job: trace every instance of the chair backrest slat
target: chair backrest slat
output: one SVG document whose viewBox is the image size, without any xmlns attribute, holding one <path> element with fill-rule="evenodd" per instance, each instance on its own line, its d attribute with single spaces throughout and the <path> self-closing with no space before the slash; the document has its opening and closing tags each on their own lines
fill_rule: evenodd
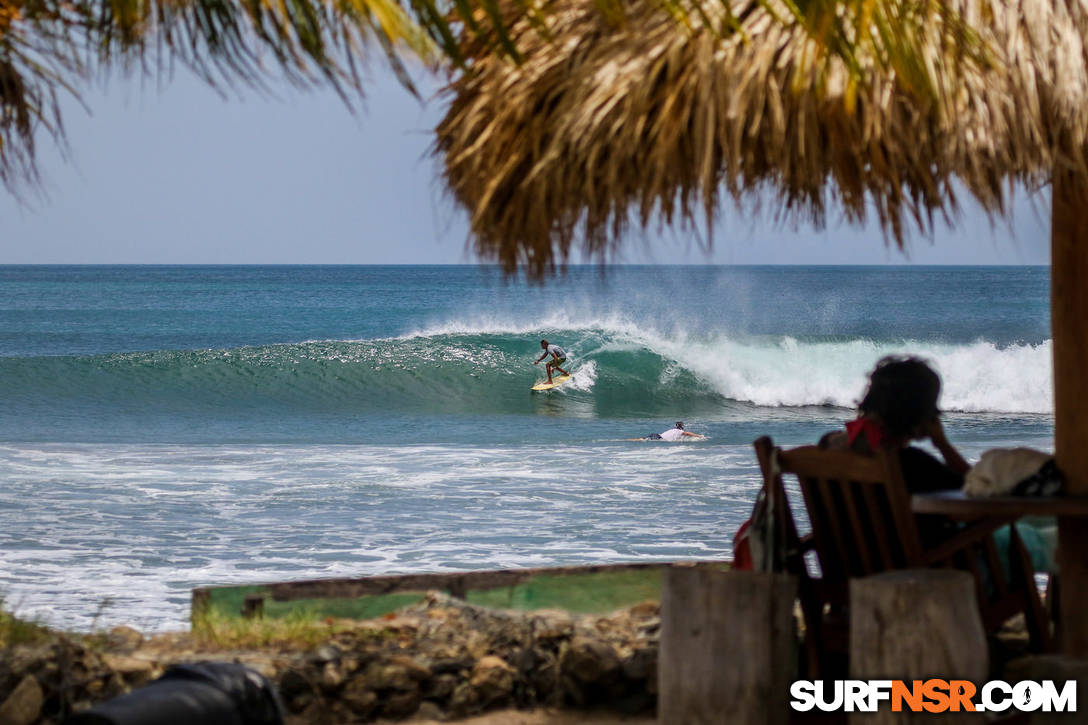
<svg viewBox="0 0 1088 725">
<path fill-rule="evenodd" d="M 865 456 L 848 451 L 829 450 L 806 446 L 780 452 L 778 458 L 781 472 L 798 476 L 808 510 L 824 580 L 829 586 L 831 597 L 845 603 L 849 579 L 893 569 L 922 565 L 922 548 L 906 490 L 898 469 L 898 460 L 883 452 L 873 456 Z"/>
<path fill-rule="evenodd" d="M 862 490 L 869 518 L 872 522 L 879 521 L 888 515 L 886 502 L 873 487 L 863 487 Z M 885 570 L 894 569 L 902 559 L 900 546 L 894 546 L 884 537 L 877 537 L 877 550 L 880 556 L 881 568 Z M 899 558 L 892 552 L 900 552 Z"/>
<path fill-rule="evenodd" d="M 896 452 L 881 451 L 876 457 L 884 471 L 885 486 L 883 492 L 888 498 L 888 505 L 891 517 L 896 521 L 896 529 L 903 533 L 898 542 L 903 548 L 904 567 L 916 566 L 923 561 L 923 548 L 917 525 L 917 521 L 911 509 L 911 497 L 903 476 L 899 456 Z"/>
<path fill-rule="evenodd" d="M 859 515 L 858 504 L 854 497 L 855 490 L 863 499 L 862 488 L 855 481 L 839 482 L 843 499 L 842 505 L 851 526 L 855 547 L 862 573 L 866 575 L 874 573 L 880 569 L 874 568 L 873 559 L 871 555 L 869 542 L 875 543 L 875 539 L 883 539 L 883 537 L 873 536 L 872 531 L 865 528 Z"/>
<path fill-rule="evenodd" d="M 838 507 L 833 499 L 834 495 L 829 481 L 813 477 L 801 479 L 801 488 L 807 507 L 811 497 L 812 509 L 809 513 L 810 520 L 817 543 L 817 551 L 821 561 L 821 568 L 824 559 L 828 560 L 829 566 L 835 569 L 834 576 L 840 576 L 848 567 L 845 563 L 850 556 L 851 548 L 845 539 L 841 525 Z"/>
</svg>

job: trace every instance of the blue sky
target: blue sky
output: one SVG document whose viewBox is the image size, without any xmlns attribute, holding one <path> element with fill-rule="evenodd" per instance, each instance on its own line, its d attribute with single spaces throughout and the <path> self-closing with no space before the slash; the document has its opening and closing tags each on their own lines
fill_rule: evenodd
<svg viewBox="0 0 1088 725">
<path fill-rule="evenodd" d="M 423 104 L 402 89 L 377 61 L 373 64 L 365 106 L 353 116 L 332 92 L 300 92 L 281 87 L 276 98 L 249 92 L 224 98 L 181 70 L 170 82 L 116 78 L 83 94 L 89 113 L 75 101 L 65 104 L 71 158 L 65 160 L 44 136 L 39 144 L 45 194 L 28 196 L 22 204 L 0 190 L 0 263 L 461 263 L 478 261 L 465 251 L 466 219 L 443 194 L 435 161 L 428 156 L 431 133 L 443 110 L 434 98 Z M 879 231 L 834 225 L 827 230 L 783 229 L 726 208 L 709 255 L 692 239 L 673 232 L 633 240 L 615 261 L 636 263 L 813 264 L 1049 264 L 1048 200 L 1019 194 L 1011 227 L 1000 221 L 994 229 L 977 208 L 968 206 L 955 230 L 940 229 L 934 241 L 914 238 L 907 257 L 883 244 Z"/>
</svg>

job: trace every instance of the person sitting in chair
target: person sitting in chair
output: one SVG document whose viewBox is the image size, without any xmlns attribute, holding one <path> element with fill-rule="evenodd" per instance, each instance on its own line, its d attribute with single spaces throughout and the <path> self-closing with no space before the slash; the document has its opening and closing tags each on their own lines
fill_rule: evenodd
<svg viewBox="0 0 1088 725">
<path fill-rule="evenodd" d="M 961 489 L 970 465 L 947 439 L 939 416 L 938 401 L 941 385 L 939 375 L 922 359 L 908 356 L 886 356 L 878 361 L 871 375 L 868 388 L 860 404 L 858 418 L 845 424 L 846 431 L 826 433 L 818 444 L 824 448 L 848 448 L 856 452 L 868 454 L 880 448 L 898 450 L 904 483 L 911 494 Z M 1016 528 L 1038 572 L 1057 573 L 1056 556 L 1057 540 L 1056 523 L 1051 517 L 1030 517 L 1016 522 Z M 917 515 L 919 533 L 924 542 L 935 543 L 954 533 L 956 527 L 942 517 Z M 1007 562 L 1009 526 L 994 532 L 1001 556 Z M 943 462 L 909 443 L 918 440 L 929 440 L 943 458 Z"/>
<path fill-rule="evenodd" d="M 858 407 L 858 418 L 845 424 L 845 431 L 829 433 L 821 438 L 820 446 L 824 448 L 847 448 L 859 453 L 870 454 L 879 449 L 898 450 L 904 483 L 912 494 L 961 488 L 970 466 L 948 440 L 941 423 L 938 402 L 941 384 L 938 374 L 922 359 L 906 356 L 886 356 L 878 361 L 870 376 L 868 388 Z M 943 457 L 943 462 L 924 451 L 909 444 L 918 440 L 929 440 Z"/>
<path fill-rule="evenodd" d="M 888 356 L 879 360 L 870 375 L 866 391 L 858 406 L 858 416 L 845 424 L 845 430 L 826 434 L 819 441 L 820 448 L 848 450 L 865 456 L 885 452 L 898 458 L 903 483 L 910 495 L 962 488 L 970 465 L 949 441 L 941 424 L 938 403 L 941 387 L 940 377 L 924 360 L 909 356 Z M 1015 525 L 1017 550 L 1012 547 L 1013 528 L 1005 527 L 994 532 L 990 541 L 996 548 L 1003 585 L 1021 587 L 1037 602 L 1032 571 L 1039 571 L 1034 561 L 1030 570 L 1022 569 L 1015 563 L 1024 552 L 1036 558 L 1025 524 Z M 923 550 L 931 552 L 965 529 L 962 524 L 942 516 L 916 514 L 917 535 Z M 978 580 L 979 590 L 987 602 L 996 597 L 997 567 L 976 548 L 961 548 L 962 555 L 968 556 Z M 817 616 L 844 628 L 846 601 L 837 595 L 827 610 Z M 932 442 L 941 459 L 910 444 L 919 440 Z M 1032 645 L 1046 647 L 1047 635 L 1032 633 Z M 839 564 L 840 572 L 859 568 L 845 559 Z M 829 661 L 832 667 L 842 666 L 836 658 L 842 650 L 835 650 Z M 843 511 L 854 510 L 855 503 L 846 503 L 848 497 L 844 496 Z M 850 490 L 848 481 L 840 481 L 839 491 Z M 1041 633 L 1046 625 L 1036 623 Z M 1031 607 L 1030 603 L 1024 610 L 1026 617 Z M 844 528 L 851 526 L 840 519 Z"/>
</svg>

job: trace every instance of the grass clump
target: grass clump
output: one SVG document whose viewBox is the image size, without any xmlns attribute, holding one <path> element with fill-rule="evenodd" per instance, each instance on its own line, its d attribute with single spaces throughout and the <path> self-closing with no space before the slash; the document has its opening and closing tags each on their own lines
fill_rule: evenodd
<svg viewBox="0 0 1088 725">
<path fill-rule="evenodd" d="M 23 644 L 30 644 L 48 639 L 51 633 L 48 628 L 37 622 L 20 618 L 10 611 L 2 597 L 0 597 L 0 647 L 10 647 Z"/>
<path fill-rule="evenodd" d="M 327 641 L 330 637 L 341 633 L 350 632 L 357 636 L 361 635 L 380 641 L 393 635 L 389 631 L 347 620 L 328 618 L 323 619 L 306 610 L 296 610 L 282 618 L 239 618 L 224 615 L 214 610 L 210 610 L 193 619 L 192 635 L 196 641 L 206 646 L 229 649 L 239 649 L 273 647 L 314 647 Z"/>
</svg>

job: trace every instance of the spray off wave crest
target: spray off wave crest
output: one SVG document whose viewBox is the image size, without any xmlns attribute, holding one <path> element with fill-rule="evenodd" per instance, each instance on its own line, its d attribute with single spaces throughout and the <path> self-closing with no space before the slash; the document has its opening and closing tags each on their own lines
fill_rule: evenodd
<svg viewBox="0 0 1088 725">
<path fill-rule="evenodd" d="M 727 400 L 765 407 L 831 406 L 852 408 L 861 397 L 869 371 L 882 356 L 897 354 L 918 355 L 934 365 L 943 377 L 942 407 L 948 411 L 1040 414 L 1052 414 L 1051 342 L 1000 345 L 984 340 L 961 344 L 906 340 L 762 338 L 744 339 L 727 335 L 693 335 L 675 327 L 664 330 L 651 329 L 617 315 L 586 319 L 554 314 L 534 324 L 496 317 L 444 323 L 414 332 L 404 339 L 486 334 L 497 335 L 552 336 L 561 341 L 575 337 L 588 344 L 586 350 L 572 350 L 603 357 L 650 352 L 660 358 L 665 365 L 658 383 L 665 385 L 684 373 L 698 380 L 699 387 Z"/>
<path fill-rule="evenodd" d="M 13 383 L 14 403 L 35 404 L 81 400 L 97 405 L 136 405 L 189 410 L 227 406 L 268 410 L 373 411 L 509 414 L 533 413 L 543 399 L 574 398 L 587 402 L 595 416 L 662 415 L 678 410 L 703 414 L 738 406 L 783 407 L 820 406 L 854 407 L 874 362 L 884 355 L 910 353 L 931 360 L 943 377 L 942 407 L 951 411 L 1044 414 L 1052 412 L 1049 342 L 1001 346 L 982 340 L 967 344 L 858 339 L 740 338 L 724 334 L 690 334 L 680 328 L 654 329 L 618 317 L 586 319 L 554 316 L 532 323 L 496 319 L 446 323 L 395 338 L 347 341 L 319 341 L 212 350 L 176 350 L 77 357 L 0 358 L 0 377 Z M 560 343 L 571 353 L 574 380 L 543 396 L 530 396 L 528 388 L 543 377 L 543 365 L 533 367 L 542 337 Z"/>
</svg>

